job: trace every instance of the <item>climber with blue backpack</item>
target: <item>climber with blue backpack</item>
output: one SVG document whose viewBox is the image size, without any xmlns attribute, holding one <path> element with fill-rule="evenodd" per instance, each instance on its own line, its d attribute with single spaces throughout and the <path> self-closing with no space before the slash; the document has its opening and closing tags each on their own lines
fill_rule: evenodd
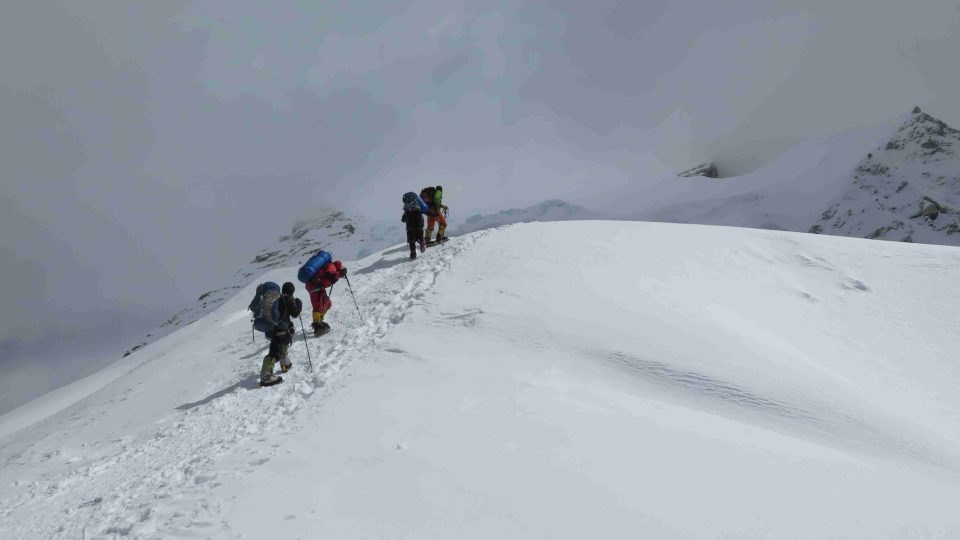
<svg viewBox="0 0 960 540">
<path fill-rule="evenodd" d="M 314 331 L 314 336 L 320 336 L 330 331 L 330 325 L 324 321 L 325 314 L 332 308 L 332 302 L 326 288 L 330 288 L 341 278 L 345 278 L 347 274 L 347 268 L 343 267 L 341 261 L 333 261 L 332 256 L 329 252 L 321 250 L 311 258 L 298 270 L 298 279 L 305 284 L 310 297 L 313 310 L 313 318 L 312 327 Z"/>
<path fill-rule="evenodd" d="M 403 195 L 402 200 L 404 204 L 404 212 L 402 216 L 401 221 L 406 224 L 406 236 L 410 251 L 410 260 L 416 259 L 416 245 L 418 244 L 422 253 L 426 247 L 424 237 L 424 220 L 423 215 L 428 213 L 429 209 L 426 203 L 414 192 L 409 192 Z"/>
<path fill-rule="evenodd" d="M 264 282 L 257 287 L 255 296 L 248 307 L 254 316 L 253 328 L 263 333 L 270 342 L 268 354 L 264 358 L 260 375 L 260 386 L 270 386 L 282 382 L 282 378 L 273 373 L 276 362 L 279 361 L 282 373 L 286 373 L 293 366 L 287 355 L 288 349 L 292 342 L 295 331 L 292 318 L 299 317 L 303 306 L 301 300 L 293 297 L 295 286 L 290 282 L 285 282 L 282 288 L 273 282 Z"/>
</svg>

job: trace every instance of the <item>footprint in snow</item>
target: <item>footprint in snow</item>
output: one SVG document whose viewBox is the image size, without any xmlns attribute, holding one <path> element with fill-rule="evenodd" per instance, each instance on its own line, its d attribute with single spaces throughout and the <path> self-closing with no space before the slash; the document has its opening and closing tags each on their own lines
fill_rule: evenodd
<svg viewBox="0 0 960 540">
<path fill-rule="evenodd" d="M 861 281 L 856 279 L 851 278 L 847 278 L 842 284 L 843 287 L 849 290 L 868 291 L 870 290 L 868 286 Z"/>
</svg>

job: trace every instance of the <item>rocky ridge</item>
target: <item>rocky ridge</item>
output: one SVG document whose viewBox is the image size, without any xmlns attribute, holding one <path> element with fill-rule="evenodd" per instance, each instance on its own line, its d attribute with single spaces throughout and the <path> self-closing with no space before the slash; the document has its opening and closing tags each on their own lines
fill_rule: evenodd
<svg viewBox="0 0 960 540">
<path fill-rule="evenodd" d="M 825 210 L 808 232 L 910 242 L 953 245 L 960 245 L 960 132 L 916 107 L 908 120 L 901 125 L 892 138 L 862 159 L 852 174 L 850 185 L 835 202 Z"/>
</svg>

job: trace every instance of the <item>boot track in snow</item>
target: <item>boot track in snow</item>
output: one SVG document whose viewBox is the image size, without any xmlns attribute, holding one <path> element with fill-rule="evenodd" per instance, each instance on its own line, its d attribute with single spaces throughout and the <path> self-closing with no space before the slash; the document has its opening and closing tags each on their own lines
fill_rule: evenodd
<svg viewBox="0 0 960 540">
<path fill-rule="evenodd" d="M 297 429 L 291 414 L 311 402 L 344 367 L 376 350 L 377 344 L 425 298 L 442 272 L 450 266 L 457 255 L 491 232 L 485 231 L 451 241 L 449 248 L 425 253 L 418 265 L 395 265 L 365 274 L 353 288 L 366 322 L 361 323 L 345 288 L 337 312 L 338 332 L 322 340 L 298 340 L 288 349 L 295 368 L 284 375 L 284 383 L 269 389 L 258 390 L 243 381 L 255 379 L 256 362 L 236 360 L 250 353 L 249 328 L 240 325 L 236 340 L 213 361 L 235 364 L 231 377 L 218 383 L 230 391 L 190 407 L 152 434 L 127 437 L 115 442 L 115 452 L 71 471 L 44 475 L 32 482 L 21 496 L 0 502 L 0 520 L 5 538 L 164 537 L 183 534 L 203 536 L 203 527 L 230 525 L 214 521 L 222 503 L 205 499 L 206 486 L 218 483 L 214 461 L 240 449 L 240 445 L 274 429 L 286 434 Z M 317 370 L 309 374 L 305 343 L 309 346 Z"/>
</svg>

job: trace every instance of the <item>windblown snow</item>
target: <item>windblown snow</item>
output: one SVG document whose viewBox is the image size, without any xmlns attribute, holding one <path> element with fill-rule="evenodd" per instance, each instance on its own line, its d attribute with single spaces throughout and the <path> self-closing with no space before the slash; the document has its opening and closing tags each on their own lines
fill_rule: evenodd
<svg viewBox="0 0 960 540">
<path fill-rule="evenodd" d="M 575 221 L 516 225 L 464 235 L 409 261 L 403 245 L 347 264 L 360 314 L 343 283 L 334 288 L 331 334 L 292 345 L 294 368 L 279 387 L 255 388 L 265 341 L 252 338 L 246 306 L 256 285 L 248 286 L 208 315 L 129 356 L 129 369 L 86 398 L 29 428 L 0 434 L 0 537 L 5 538 L 690 538 L 794 537 L 928 538 L 960 536 L 960 396 L 960 337 L 957 333 L 960 253 L 954 248 L 749 229 L 633 222 Z M 271 269 L 261 280 L 294 281 L 296 266 Z"/>
</svg>

